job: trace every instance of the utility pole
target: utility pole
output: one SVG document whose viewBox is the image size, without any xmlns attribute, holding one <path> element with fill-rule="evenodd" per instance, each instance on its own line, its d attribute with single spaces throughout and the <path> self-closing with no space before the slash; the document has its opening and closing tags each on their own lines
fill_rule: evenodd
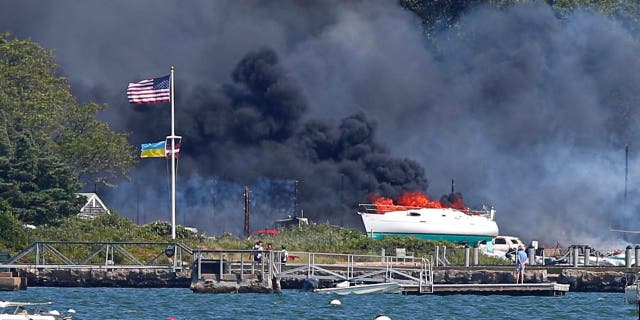
<svg viewBox="0 0 640 320">
<path fill-rule="evenodd" d="M 625 146 L 625 172 L 624 191 L 624 197 L 623 208 L 625 211 L 626 213 L 627 198 L 627 194 L 628 174 L 628 162 L 629 146 L 627 143 Z"/>
<path fill-rule="evenodd" d="M 294 217 L 297 217 L 298 215 L 297 213 L 299 212 L 298 203 L 298 186 L 299 182 L 300 181 L 296 180 L 294 182 Z"/>
<path fill-rule="evenodd" d="M 249 190 L 248 186 L 245 186 L 244 189 L 243 197 L 244 201 L 244 231 L 245 237 L 249 237 L 250 235 L 250 216 L 249 207 L 250 201 L 249 194 Z"/>
</svg>

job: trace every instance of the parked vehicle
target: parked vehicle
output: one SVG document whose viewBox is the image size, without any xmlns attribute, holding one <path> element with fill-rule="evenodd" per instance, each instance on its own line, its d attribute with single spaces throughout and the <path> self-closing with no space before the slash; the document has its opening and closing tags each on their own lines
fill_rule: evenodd
<svg viewBox="0 0 640 320">
<path fill-rule="evenodd" d="M 513 260 L 514 253 L 516 252 L 518 247 L 521 246 L 526 247 L 521 239 L 517 237 L 513 236 L 495 236 L 490 243 L 484 243 L 479 246 L 480 251 L 484 254 L 492 257 L 510 260 Z"/>
<path fill-rule="evenodd" d="M 522 240 L 520 238 L 513 236 L 498 236 L 494 237 L 492 241 L 493 251 L 510 252 L 508 251 L 516 250 L 520 246 L 526 247 Z"/>
</svg>

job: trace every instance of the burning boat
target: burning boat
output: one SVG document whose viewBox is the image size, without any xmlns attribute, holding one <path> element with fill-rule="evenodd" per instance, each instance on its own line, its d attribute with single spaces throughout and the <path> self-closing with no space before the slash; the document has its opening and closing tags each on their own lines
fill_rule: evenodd
<svg viewBox="0 0 640 320">
<path fill-rule="evenodd" d="M 471 210 L 463 205 L 461 199 L 445 205 L 440 201 L 432 201 L 426 195 L 419 193 L 405 193 L 399 197 L 397 205 L 391 199 L 379 197 L 374 199 L 372 204 L 360 204 L 358 213 L 362 219 L 368 237 L 379 239 L 385 236 L 406 237 L 411 236 L 422 239 L 474 244 L 481 241 L 491 241 L 499 232 L 497 224 L 494 220 L 496 211 L 492 208 L 483 208 L 483 210 Z"/>
</svg>

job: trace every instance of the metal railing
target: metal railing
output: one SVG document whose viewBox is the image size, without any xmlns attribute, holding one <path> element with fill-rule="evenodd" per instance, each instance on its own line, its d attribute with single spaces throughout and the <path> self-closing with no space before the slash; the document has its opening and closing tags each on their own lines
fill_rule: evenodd
<svg viewBox="0 0 640 320">
<path fill-rule="evenodd" d="M 193 251 L 183 243 L 169 242 L 93 242 L 71 241 L 40 241 L 34 243 L 9 259 L 5 264 L 1 264 L 0 268 L 39 268 L 43 269 L 50 268 L 54 269 L 95 268 L 118 269 L 149 268 L 181 270 L 190 265 L 192 261 Z M 155 254 L 155 256 L 149 256 L 149 252 Z"/>
<path fill-rule="evenodd" d="M 432 284 L 432 265 L 427 259 L 421 258 L 377 255 L 368 255 L 302 252 L 290 252 L 287 263 L 282 262 L 282 251 L 225 250 L 194 250 L 197 273 L 194 277 L 199 280 L 211 279 L 211 274 L 219 281 L 225 279 L 224 275 L 234 275 L 226 280 L 245 280 L 249 274 L 258 275 L 264 279 L 290 280 L 295 279 L 301 280 L 310 278 L 333 281 L 348 281 L 354 283 L 368 283 L 397 282 L 409 286 L 419 286 L 422 291 Z M 258 261 L 256 257 L 256 253 L 262 253 L 262 258 Z"/>
</svg>

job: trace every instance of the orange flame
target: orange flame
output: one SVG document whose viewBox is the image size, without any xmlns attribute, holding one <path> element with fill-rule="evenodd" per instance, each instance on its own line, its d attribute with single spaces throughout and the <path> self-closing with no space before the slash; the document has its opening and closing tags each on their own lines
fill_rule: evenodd
<svg viewBox="0 0 640 320">
<path fill-rule="evenodd" d="M 392 211 L 407 210 L 407 207 L 412 208 L 442 208 L 446 207 L 438 200 L 432 200 L 426 195 L 420 192 L 405 192 L 400 195 L 396 204 L 392 199 L 379 196 L 371 196 L 372 203 L 376 205 L 378 213 L 382 213 Z M 468 208 L 464 204 L 461 199 L 457 199 L 450 207 L 467 212 Z"/>
<path fill-rule="evenodd" d="M 430 200 L 428 196 L 419 192 L 407 192 L 409 193 L 404 193 L 399 196 L 398 201 L 398 205 L 426 208 L 443 208 L 442 204 L 438 201 Z"/>
<path fill-rule="evenodd" d="M 462 199 L 456 199 L 451 205 L 450 207 L 456 209 L 463 211 L 468 210 L 469 210 L 469 208 L 465 206 Z"/>
</svg>

